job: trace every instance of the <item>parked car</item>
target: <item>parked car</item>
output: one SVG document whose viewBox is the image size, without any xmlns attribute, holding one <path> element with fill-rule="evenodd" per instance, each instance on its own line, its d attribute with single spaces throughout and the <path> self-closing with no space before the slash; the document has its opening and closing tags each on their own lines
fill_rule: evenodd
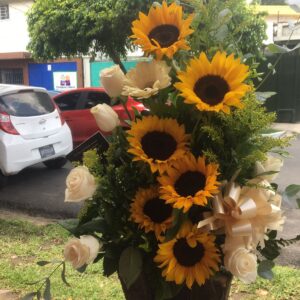
<svg viewBox="0 0 300 300">
<path fill-rule="evenodd" d="M 37 163 L 42 162 L 49 168 L 58 168 L 63 166 L 66 162 L 65 156 L 71 151 L 73 146 L 71 133 L 67 124 L 60 113 L 59 109 L 45 89 L 36 87 L 11 85 L 0 84 L 0 184 L 4 184 L 7 175 L 15 174 L 27 167 Z"/>
<path fill-rule="evenodd" d="M 53 90 L 47 90 L 49 95 L 52 97 L 50 98 L 52 98 L 57 95 L 61 93 L 61 91 Z"/>
<path fill-rule="evenodd" d="M 105 92 L 104 88 L 79 88 L 66 91 L 53 97 L 54 100 L 60 109 L 71 130 L 73 138 L 74 145 L 77 145 L 81 143 L 98 131 L 99 129 L 90 110 L 94 106 L 105 103 L 112 106 L 112 107 L 116 112 L 121 120 L 129 119 L 128 118 L 127 114 L 122 104 L 118 103 L 113 104 L 110 97 Z M 132 116 L 134 115 L 133 107 L 140 111 L 146 110 L 143 104 L 135 101 L 129 97 L 127 103 L 127 107 Z M 102 134 L 107 135 L 107 132 Z M 124 127 L 125 123 L 123 123 Z"/>
</svg>

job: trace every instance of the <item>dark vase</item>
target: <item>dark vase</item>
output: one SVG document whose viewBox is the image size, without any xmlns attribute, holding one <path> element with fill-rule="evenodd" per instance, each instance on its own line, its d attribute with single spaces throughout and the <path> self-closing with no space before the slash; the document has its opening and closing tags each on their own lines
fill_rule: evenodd
<svg viewBox="0 0 300 300">
<path fill-rule="evenodd" d="M 227 273 L 222 274 L 207 280 L 205 284 L 201 286 L 195 284 L 191 290 L 186 287 L 183 287 L 176 296 L 169 298 L 163 300 L 227 300 L 229 297 L 230 290 L 232 278 L 232 274 Z M 155 300 L 154 289 L 149 286 L 149 282 L 143 272 L 136 281 L 128 290 L 124 283 L 121 279 L 120 279 L 126 300 Z"/>
</svg>

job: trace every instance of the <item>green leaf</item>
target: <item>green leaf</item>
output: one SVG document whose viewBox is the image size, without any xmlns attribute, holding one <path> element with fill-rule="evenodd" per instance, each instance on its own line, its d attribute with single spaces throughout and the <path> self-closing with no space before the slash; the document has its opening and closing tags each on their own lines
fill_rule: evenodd
<svg viewBox="0 0 300 300">
<path fill-rule="evenodd" d="M 118 265 L 117 260 L 112 258 L 108 256 L 104 256 L 103 263 L 103 274 L 108 277 L 117 271 L 118 267 Z"/>
<path fill-rule="evenodd" d="M 104 230 L 105 222 L 103 218 L 96 218 L 92 220 L 77 227 L 75 231 L 78 235 L 86 234 L 86 233 L 90 234 L 93 232 L 101 232 Z"/>
<path fill-rule="evenodd" d="M 291 49 L 287 48 L 289 47 L 284 46 L 280 46 L 276 44 L 269 44 L 267 47 L 267 48 L 270 52 L 275 54 L 278 53 L 276 54 L 281 54 L 295 51 L 297 49 L 300 47 L 300 43 L 298 44 L 293 48 Z"/>
<path fill-rule="evenodd" d="M 300 185 L 292 184 L 288 186 L 287 186 L 284 192 L 285 192 L 285 193 L 288 197 L 292 197 L 296 195 L 299 191 L 300 193 Z"/>
<path fill-rule="evenodd" d="M 52 262 L 46 261 L 39 261 L 38 260 L 37 265 L 42 266 L 44 266 L 51 263 Z"/>
<path fill-rule="evenodd" d="M 43 295 L 44 300 L 51 300 L 51 285 L 50 280 L 48 277 L 46 280 L 46 284 L 45 289 Z"/>
<path fill-rule="evenodd" d="M 140 113 L 137 109 L 137 108 L 133 106 L 131 107 L 134 113 L 135 117 L 140 117 Z"/>
<path fill-rule="evenodd" d="M 71 233 L 74 234 L 74 232 L 75 232 L 78 225 L 79 221 L 78 219 L 66 219 L 68 220 L 64 220 L 58 221 L 58 224 Z"/>
<path fill-rule="evenodd" d="M 66 265 L 64 261 L 61 274 L 61 278 L 64 283 L 68 286 L 70 287 L 70 284 L 67 282 L 65 274 L 66 270 Z"/>
<path fill-rule="evenodd" d="M 296 200 L 298 207 L 299 209 L 300 207 L 300 198 L 297 198 Z"/>
<path fill-rule="evenodd" d="M 136 248 L 132 247 L 127 247 L 122 253 L 119 262 L 119 272 L 121 277 L 126 285 L 127 288 L 129 289 L 132 284 L 136 281 L 141 272 L 143 263 L 140 251 Z"/>
<path fill-rule="evenodd" d="M 273 278 L 273 274 L 272 269 L 275 265 L 276 264 L 272 261 L 268 260 L 265 260 L 261 261 L 258 267 L 258 275 L 263 278 L 266 279 L 271 280 Z"/>
<path fill-rule="evenodd" d="M 22 300 L 32 300 L 37 294 L 37 292 L 32 292 L 25 295 L 25 296 L 20 299 Z"/>
<path fill-rule="evenodd" d="M 256 177 L 258 177 L 263 176 L 276 174 L 280 171 L 265 171 L 267 172 L 260 173 L 255 176 Z"/>
<path fill-rule="evenodd" d="M 85 272 L 86 268 L 87 268 L 87 264 L 86 264 L 81 267 L 77 269 L 76 270 L 81 273 Z"/>
<path fill-rule="evenodd" d="M 255 93 L 257 100 L 264 102 L 265 101 L 269 98 L 277 94 L 276 92 L 268 91 L 264 92 L 255 92 Z"/>
</svg>

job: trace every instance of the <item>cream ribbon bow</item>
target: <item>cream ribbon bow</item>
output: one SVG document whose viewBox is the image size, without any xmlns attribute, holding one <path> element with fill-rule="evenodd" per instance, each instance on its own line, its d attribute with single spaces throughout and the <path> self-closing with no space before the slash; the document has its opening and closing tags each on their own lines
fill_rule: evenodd
<svg viewBox="0 0 300 300">
<path fill-rule="evenodd" d="M 243 237 L 245 244 L 247 248 L 251 247 L 252 239 L 254 235 L 255 219 L 259 214 L 260 209 L 267 209 L 269 213 L 278 212 L 279 208 L 272 204 L 268 203 L 267 193 L 261 192 L 261 188 L 251 188 L 251 197 L 247 197 L 247 192 L 246 195 L 241 195 L 241 187 L 237 184 L 233 182 L 230 182 L 224 186 L 224 195 L 220 193 L 212 199 L 213 209 L 213 215 L 206 218 L 198 223 L 198 229 L 208 225 L 210 230 L 214 230 L 224 226 L 226 234 L 233 237 Z M 219 222 L 222 221 L 222 226 Z M 262 232 L 263 236 L 264 232 Z"/>
</svg>

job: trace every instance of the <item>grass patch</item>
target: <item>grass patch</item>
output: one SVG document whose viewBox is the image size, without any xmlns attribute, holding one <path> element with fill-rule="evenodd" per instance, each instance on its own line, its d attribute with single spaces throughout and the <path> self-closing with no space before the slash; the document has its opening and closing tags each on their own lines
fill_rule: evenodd
<svg viewBox="0 0 300 300">
<path fill-rule="evenodd" d="M 62 252 L 65 244 L 69 237 L 69 234 L 57 224 L 51 224 L 43 226 L 39 226 L 25 221 L 15 220 L 4 220 L 0 219 L 0 287 L 3 289 L 8 289 L 16 292 L 20 295 L 36 290 L 38 286 L 30 286 L 26 283 L 36 281 L 50 274 L 54 267 L 50 265 L 42 267 L 37 266 L 36 262 L 40 260 L 50 260 L 63 258 Z M 112 276 L 109 278 L 102 276 L 102 264 L 98 263 L 88 267 L 87 271 L 83 274 L 73 270 L 71 266 L 67 264 L 66 276 L 71 288 L 64 285 L 60 277 L 60 272 L 55 273 L 51 280 L 52 284 L 52 296 L 57 300 L 123 300 L 124 298 L 117 276 Z M 245 285 L 237 280 L 233 282 L 232 291 L 232 299 L 259 299 L 292 300 L 300 299 L 300 288 L 299 284 L 300 270 L 286 267 L 276 267 L 274 280 L 270 281 L 259 279 L 253 285 Z"/>
</svg>

